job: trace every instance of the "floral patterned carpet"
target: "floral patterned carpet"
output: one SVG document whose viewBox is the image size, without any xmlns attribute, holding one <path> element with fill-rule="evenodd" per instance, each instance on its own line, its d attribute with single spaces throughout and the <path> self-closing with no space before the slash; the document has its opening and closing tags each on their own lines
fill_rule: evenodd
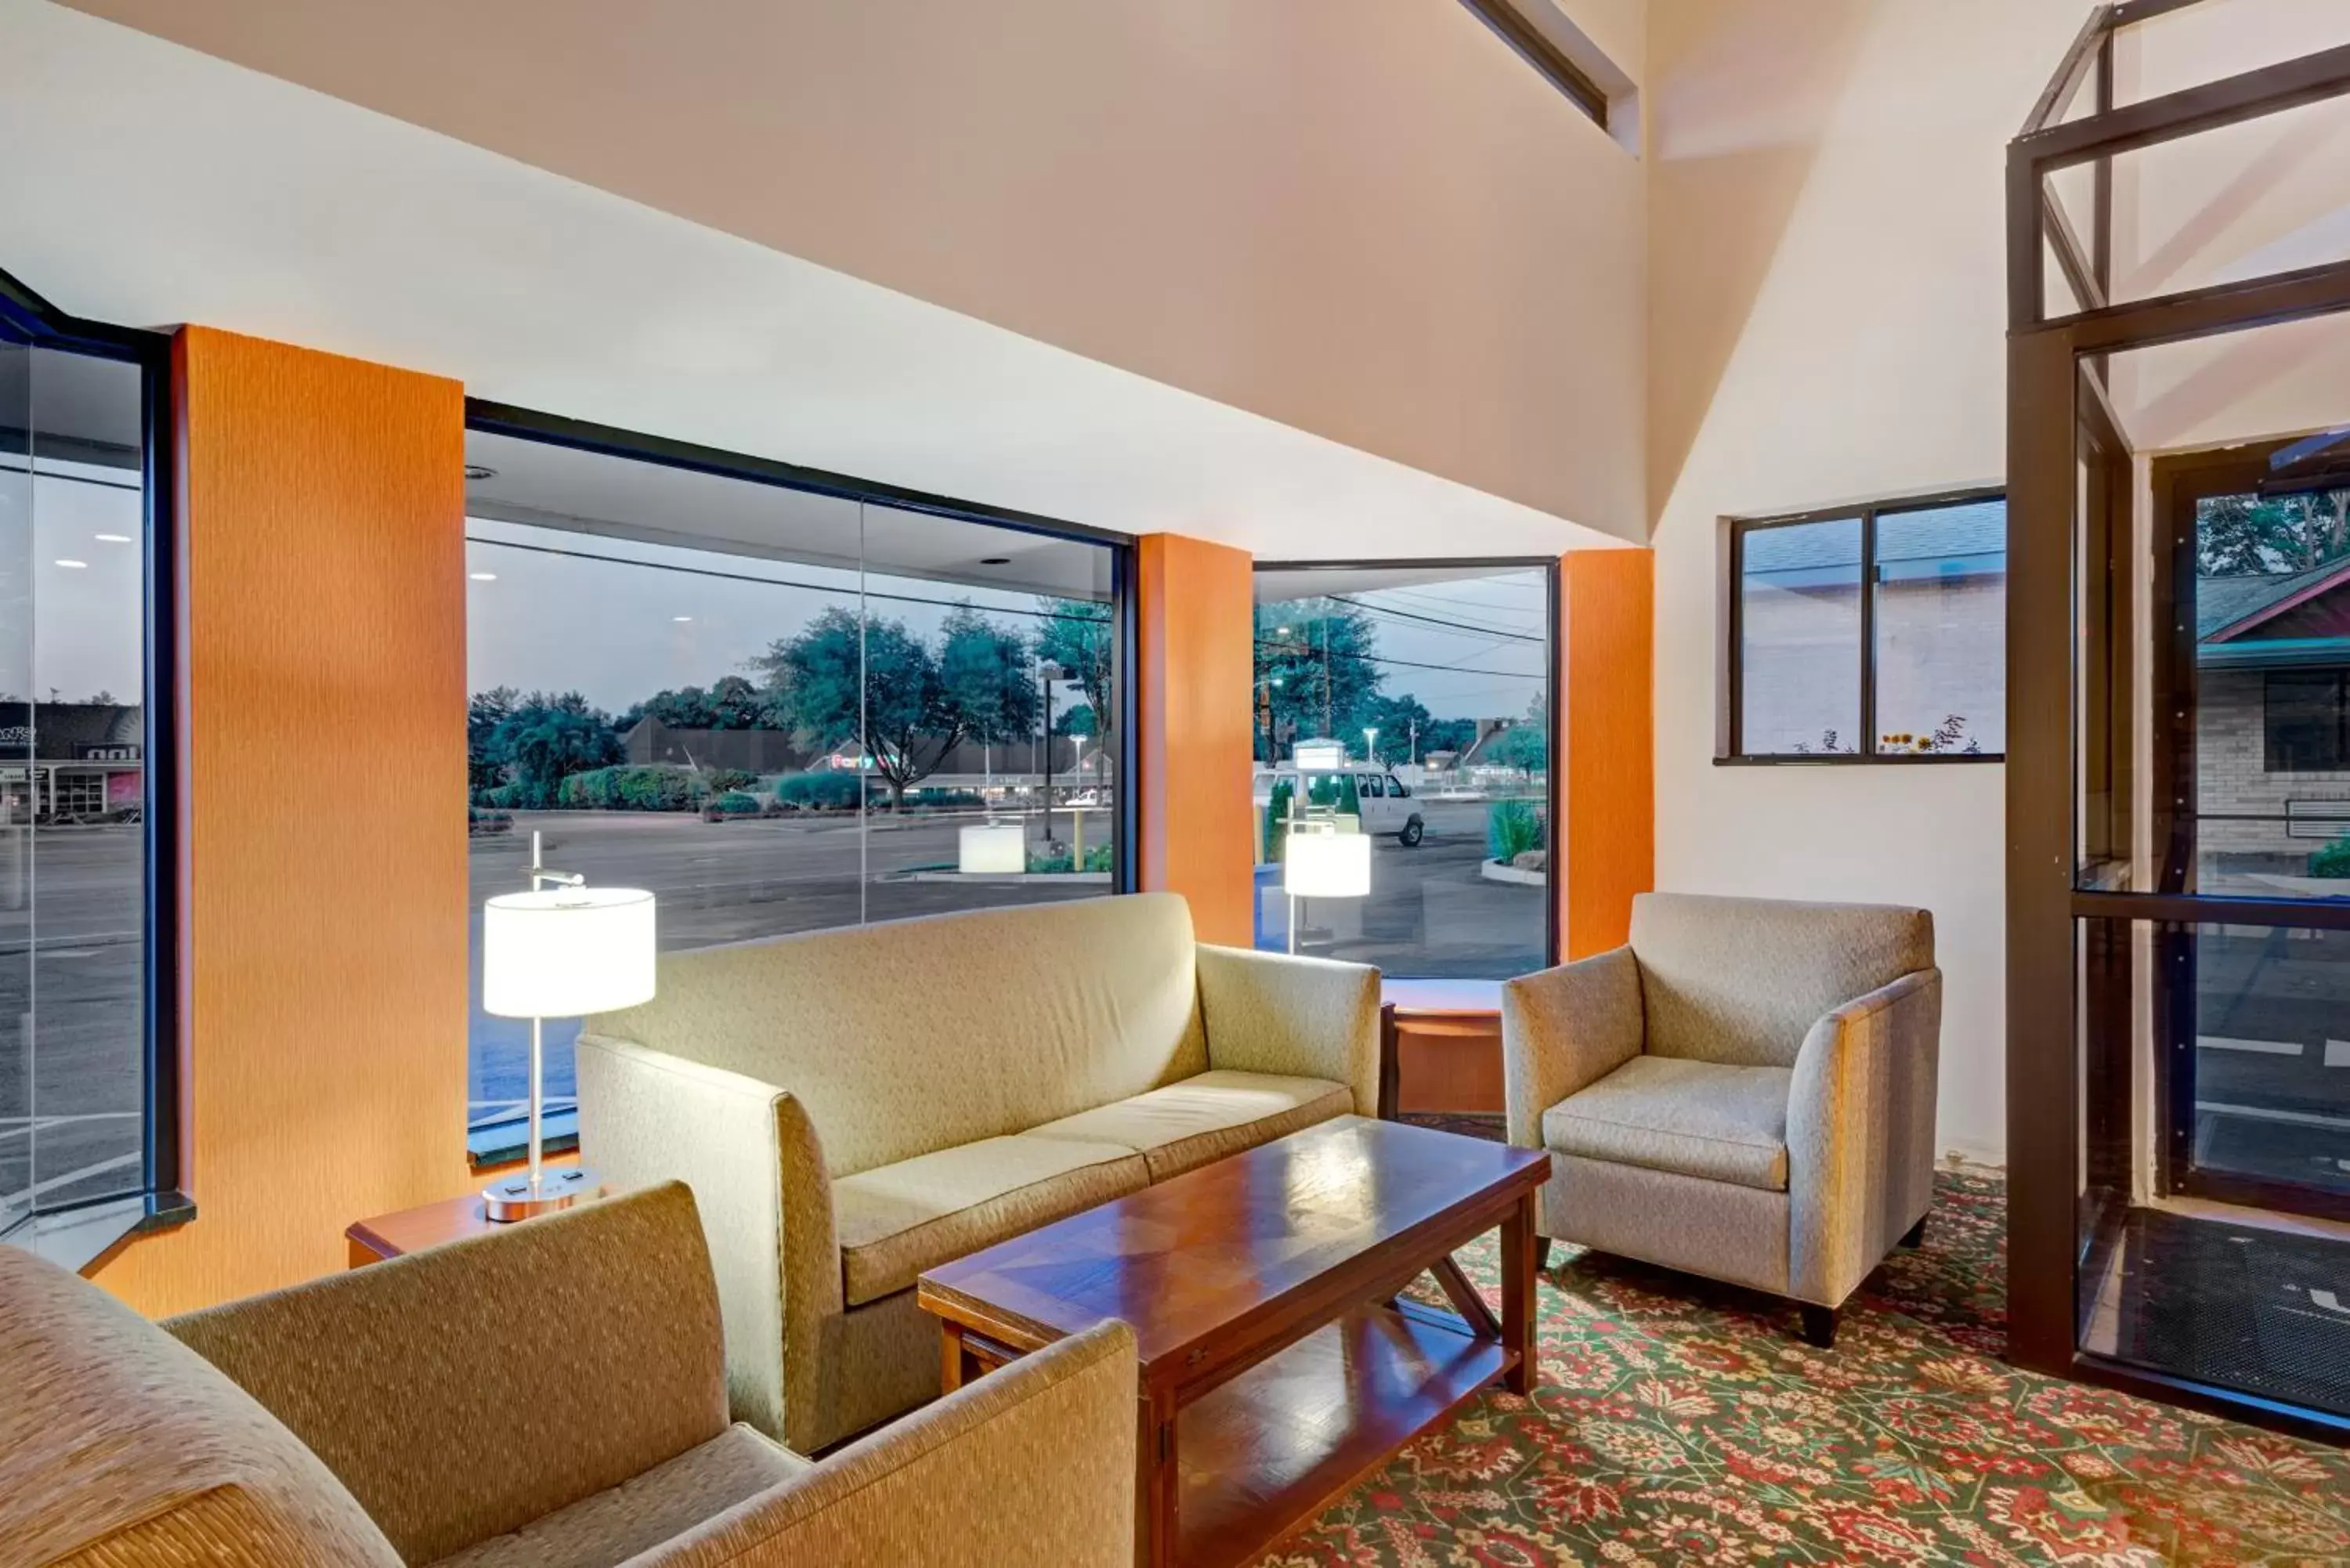
<svg viewBox="0 0 2350 1568">
<path fill-rule="evenodd" d="M 1591 1562 L 1636 1568 L 1690 1563 L 2144 1564 L 2167 1563 L 2350 1564 L 2350 1454 L 2113 1393 L 2018 1372 L 2004 1365 L 2002 1183 L 1987 1175 L 1943 1174 L 1923 1247 L 1896 1254 L 1847 1304 L 1835 1349 L 1816 1352 L 1799 1338 L 1794 1309 L 1760 1296 L 1617 1259 L 1558 1249 L 1540 1287 L 1540 1383 L 1529 1399 L 1494 1390 L 1414 1445 L 1270 1557 L 1263 1568 L 1357 1564 L 1415 1568 Z M 1495 1272 L 1491 1241 L 1460 1261 L 1491 1294 Z"/>
</svg>

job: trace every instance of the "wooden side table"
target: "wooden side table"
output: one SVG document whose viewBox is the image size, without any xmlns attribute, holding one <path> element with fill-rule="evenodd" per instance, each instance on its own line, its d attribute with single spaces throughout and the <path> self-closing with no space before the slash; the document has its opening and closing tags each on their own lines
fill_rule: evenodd
<svg viewBox="0 0 2350 1568">
<path fill-rule="evenodd" d="M 1390 1118 L 1404 1114 L 1502 1115 L 1505 1112 L 1498 981 L 1458 980 L 1387 980 L 1383 983 L 1381 1088 L 1380 1116 Z"/>
<path fill-rule="evenodd" d="M 348 1267 L 356 1268 L 463 1238 L 509 1229 L 528 1220 L 500 1223 L 488 1220 L 480 1193 L 473 1192 L 458 1197 L 354 1222 L 346 1229 Z"/>
</svg>

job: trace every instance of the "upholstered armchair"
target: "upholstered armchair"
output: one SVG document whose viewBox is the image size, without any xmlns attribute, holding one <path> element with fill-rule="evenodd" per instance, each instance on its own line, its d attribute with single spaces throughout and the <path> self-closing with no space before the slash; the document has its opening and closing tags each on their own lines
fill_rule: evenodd
<svg viewBox="0 0 2350 1568">
<path fill-rule="evenodd" d="M 1120 1568 L 1132 1563 L 1135 1356 L 1130 1331 L 1117 1323 L 1064 1340 L 816 1462 L 729 1421 L 716 1290 L 692 1195 L 671 1183 L 155 1325 L 84 1280 L 0 1245 L 0 1562 L 99 1568 L 207 1563 L 306 1564 L 327 1568 L 774 1568 L 881 1563 L 964 1568 L 1040 1560 Z"/>
<path fill-rule="evenodd" d="M 1502 999 L 1509 1141 L 1553 1152 L 1553 1177 L 1539 1194 L 1537 1224 L 1544 1262 L 1554 1239 L 1788 1296 L 1802 1303 L 1805 1337 L 1823 1347 L 1834 1343 L 1837 1308 L 1897 1244 L 1917 1244 L 1931 1201 L 1940 1000 L 1930 915 L 1922 909 L 1649 893 L 1635 899 L 1628 945 L 1506 983 Z"/>
</svg>

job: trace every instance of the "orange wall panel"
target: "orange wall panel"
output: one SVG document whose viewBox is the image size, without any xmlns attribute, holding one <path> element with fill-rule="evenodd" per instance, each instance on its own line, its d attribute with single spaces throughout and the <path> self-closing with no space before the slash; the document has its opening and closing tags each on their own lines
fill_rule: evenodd
<svg viewBox="0 0 2350 1568">
<path fill-rule="evenodd" d="M 1137 678 L 1139 850 L 1139 888 L 1178 891 L 1187 896 L 1201 940 L 1246 947 L 1253 940 L 1252 684 L 1253 636 L 1253 561 L 1244 551 L 1180 535 L 1151 534 L 1138 540 L 1136 600 L 1139 652 Z"/>
<path fill-rule="evenodd" d="M 464 1189 L 467 984 L 463 389 L 455 382 L 195 327 L 174 345 L 182 608 L 181 1073 L 187 1112 L 183 1180 L 198 1209 L 191 1224 L 134 1242 L 99 1272 L 100 1282 L 144 1312 L 171 1313 L 276 1287 L 345 1266 L 345 1224 Z"/>
<path fill-rule="evenodd" d="M 1654 886 L 1653 626 L 1653 555 L 1646 549 L 1575 551 L 1563 558 L 1561 578 L 1561 687 L 1564 696 L 1561 805 L 1565 822 L 1565 866 L 1561 888 L 1562 958 L 1570 961 L 1614 948 L 1627 940 L 1631 897 Z"/>
</svg>

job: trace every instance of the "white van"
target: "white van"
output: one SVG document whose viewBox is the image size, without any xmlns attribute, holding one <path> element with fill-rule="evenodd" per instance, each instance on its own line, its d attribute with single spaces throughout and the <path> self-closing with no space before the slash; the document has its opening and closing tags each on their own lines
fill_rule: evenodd
<svg viewBox="0 0 2350 1568">
<path fill-rule="evenodd" d="M 1312 769 L 1302 772 L 1285 764 L 1264 777 L 1269 796 L 1272 784 L 1286 778 L 1299 792 L 1301 812 L 1305 795 L 1319 779 L 1351 779 L 1358 803 L 1361 831 L 1370 835 L 1393 834 L 1404 846 L 1418 846 L 1425 835 L 1425 821 L 1410 788 L 1388 770 L 1351 767 L 1342 770 Z"/>
</svg>

